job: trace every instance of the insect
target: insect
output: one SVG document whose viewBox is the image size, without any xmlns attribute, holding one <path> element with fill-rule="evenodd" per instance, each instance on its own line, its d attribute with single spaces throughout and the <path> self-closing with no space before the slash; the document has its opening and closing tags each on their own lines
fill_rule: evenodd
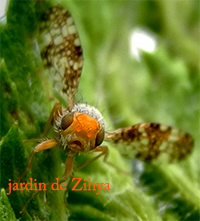
<svg viewBox="0 0 200 221">
<path fill-rule="evenodd" d="M 59 144 L 67 154 L 65 165 L 65 171 L 63 177 L 60 181 L 61 183 L 69 179 L 73 172 L 74 157 L 79 153 L 84 152 L 99 152 L 99 155 L 94 158 L 90 161 L 85 163 L 85 165 L 103 156 L 106 163 L 108 156 L 108 150 L 107 146 L 101 145 L 104 140 L 110 142 L 118 146 L 131 157 L 135 157 L 144 161 L 152 161 L 163 155 L 167 156 L 169 162 L 180 160 L 187 156 L 191 151 L 193 147 L 193 139 L 191 135 L 175 128 L 156 123 L 142 123 L 116 130 L 112 132 L 106 132 L 105 124 L 103 116 L 96 108 L 86 104 L 75 104 L 75 98 L 83 65 L 83 60 L 81 44 L 74 21 L 69 12 L 61 7 L 57 6 L 49 9 L 42 17 L 40 29 L 41 37 L 42 41 L 41 46 L 41 56 L 45 67 L 49 70 L 49 74 L 52 76 L 55 88 L 60 88 L 61 92 L 67 95 L 68 103 L 68 108 L 62 108 L 60 103 L 55 104 L 51 112 L 43 135 L 46 136 L 52 123 L 55 131 L 56 138 L 43 141 L 35 147 L 29 159 L 27 167 L 20 177 L 20 180 L 30 168 L 34 157 L 35 153 L 52 148 Z"/>
</svg>

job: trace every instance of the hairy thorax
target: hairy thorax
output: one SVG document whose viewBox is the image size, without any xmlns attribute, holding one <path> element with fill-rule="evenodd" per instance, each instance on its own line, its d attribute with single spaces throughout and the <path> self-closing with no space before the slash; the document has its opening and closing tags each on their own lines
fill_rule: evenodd
<svg viewBox="0 0 200 221">
<path fill-rule="evenodd" d="M 75 152 L 89 151 L 100 145 L 103 142 L 104 136 L 105 125 L 104 120 L 100 112 L 95 108 L 89 105 L 85 104 L 76 104 L 70 113 L 68 110 L 63 110 L 61 114 L 56 117 L 54 128 L 58 138 L 62 145 L 64 149 L 71 150 Z"/>
</svg>

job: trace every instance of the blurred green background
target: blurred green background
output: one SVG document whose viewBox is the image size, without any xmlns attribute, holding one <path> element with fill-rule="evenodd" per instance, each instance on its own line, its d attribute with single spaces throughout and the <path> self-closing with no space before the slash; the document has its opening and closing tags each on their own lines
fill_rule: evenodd
<svg viewBox="0 0 200 221">
<path fill-rule="evenodd" d="M 125 158 L 111 144 L 107 144 L 110 151 L 109 160 L 126 171 L 131 172 L 132 176 L 127 176 L 104 164 L 101 159 L 76 173 L 74 177 L 90 178 L 93 183 L 110 183 L 110 191 L 101 191 L 99 195 L 92 191 L 69 191 L 67 199 L 68 209 L 64 204 L 64 191 L 49 191 L 40 194 L 30 203 L 25 214 L 20 214 L 21 209 L 33 192 L 29 191 L 14 191 L 7 197 L 3 189 L 1 193 L 1 220 L 8 220 L 149 220 L 199 220 L 199 200 L 200 196 L 199 185 L 199 60 L 199 1 L 57 1 L 10 1 L 7 16 L 7 23 L 1 23 L 1 109 L 1 187 L 7 189 L 8 179 L 14 180 L 25 168 L 28 158 L 36 143 L 22 143 L 23 139 L 40 138 L 52 107 L 54 103 L 48 100 L 48 93 L 52 93 L 52 83 L 44 73 L 36 40 L 38 35 L 39 17 L 46 8 L 58 4 L 68 9 L 74 17 L 81 40 L 84 53 L 84 66 L 76 99 L 79 102 L 86 102 L 98 108 L 105 117 L 107 131 L 143 122 L 156 122 L 177 127 L 192 134 L 195 140 L 195 147 L 192 154 L 186 159 L 181 162 L 171 165 L 155 165 Z M 66 156 L 57 148 L 37 154 L 34 161 L 32 170 L 23 178 L 26 183 L 30 177 L 36 178 L 38 182 L 50 182 L 55 181 L 55 176 L 61 178 L 64 170 L 63 162 Z M 138 28 L 154 36 L 158 45 L 152 53 L 140 51 L 140 59 L 134 58 L 130 52 L 130 41 L 131 33 Z M 93 155 L 89 154 L 77 157 L 77 166 Z"/>
</svg>

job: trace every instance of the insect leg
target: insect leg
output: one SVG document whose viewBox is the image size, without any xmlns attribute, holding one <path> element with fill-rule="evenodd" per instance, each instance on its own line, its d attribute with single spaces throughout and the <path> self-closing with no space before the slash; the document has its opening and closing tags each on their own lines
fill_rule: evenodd
<svg viewBox="0 0 200 221">
<path fill-rule="evenodd" d="M 26 168 L 24 172 L 18 177 L 16 182 L 20 182 L 20 181 L 25 174 L 30 170 L 32 164 L 33 158 L 35 153 L 38 152 L 48 149 L 52 148 L 53 147 L 59 143 L 58 141 L 54 140 L 47 140 L 42 142 L 35 147 L 29 158 L 27 167 Z M 46 136 L 53 120 L 54 120 L 55 116 L 56 116 L 60 115 L 62 111 L 61 106 L 59 103 L 56 103 L 53 108 L 48 119 L 47 123 L 45 127 L 44 134 L 44 136 Z"/>
<path fill-rule="evenodd" d="M 43 133 L 43 137 L 46 137 L 50 127 L 51 127 L 51 125 L 56 116 L 58 116 L 62 114 L 62 109 L 60 104 L 59 103 L 55 103 L 55 104 L 51 112 L 47 122 L 45 126 L 44 132 Z M 25 143 L 30 142 L 37 142 L 41 140 L 39 137 L 39 139 L 37 138 L 35 139 L 31 139 L 22 141 Z"/>
<path fill-rule="evenodd" d="M 32 152 L 29 158 L 27 166 L 24 172 L 17 178 L 16 182 L 20 182 L 20 181 L 23 177 L 31 168 L 31 167 L 35 153 L 38 152 L 48 149 L 49 149 L 57 145 L 58 143 L 58 141 L 54 140 L 48 140 L 44 141 L 37 145 Z"/>
<path fill-rule="evenodd" d="M 43 135 L 44 137 L 47 136 L 48 131 L 51 126 L 52 123 L 56 116 L 58 116 L 62 114 L 62 109 L 60 103 L 55 103 L 55 104 L 51 112 L 45 127 Z"/>
<path fill-rule="evenodd" d="M 81 169 L 93 162 L 98 159 L 102 156 L 104 155 L 104 157 L 103 161 L 106 162 L 107 162 L 108 154 L 109 156 L 109 151 L 107 147 L 108 146 L 97 146 L 96 148 L 91 151 L 92 152 L 102 152 L 102 153 L 91 159 L 87 161 L 81 165 L 77 167 L 76 171 Z"/>
<path fill-rule="evenodd" d="M 22 214 L 24 214 L 28 205 L 29 205 L 30 201 L 36 197 L 39 193 L 41 191 L 36 191 L 27 201 L 20 212 Z"/>
<path fill-rule="evenodd" d="M 58 141 L 54 140 L 46 140 L 48 141 L 44 141 L 37 145 L 32 152 L 29 158 L 27 166 L 23 173 L 17 178 L 15 182 L 17 183 L 21 182 L 20 181 L 24 176 L 31 168 L 31 167 L 35 153 L 38 152 L 48 149 L 52 148 L 53 147 L 58 144 Z M 21 212 L 22 213 L 24 213 L 26 209 L 26 208 L 31 200 L 40 192 L 38 191 L 32 195 L 26 203 L 23 208 Z M 8 189 L 5 191 L 8 192 Z"/>
<path fill-rule="evenodd" d="M 72 174 L 73 168 L 74 157 L 76 153 L 72 152 L 69 152 L 69 153 L 66 159 L 65 166 L 65 171 L 62 179 L 60 180 L 59 180 L 58 184 L 60 184 L 64 182 L 69 179 L 70 175 Z M 36 197 L 40 192 L 40 190 L 37 191 L 31 196 L 23 207 L 21 213 L 24 214 L 28 205 L 29 205 L 30 201 Z M 51 187 L 52 183 L 49 183 L 47 184 L 46 185 L 47 188 Z M 32 159 L 28 159 L 30 160 L 30 165 L 31 165 L 33 158 L 33 157 L 32 155 Z M 64 201 L 66 206 L 67 206 L 67 201 L 66 203 L 64 199 Z M 69 184 L 68 182 L 67 186 Z M 66 197 L 66 192 L 65 195 Z M 38 152 L 37 150 L 36 152 Z"/>
<path fill-rule="evenodd" d="M 96 152 L 102 152 L 97 159 L 100 157 L 100 156 L 104 155 L 104 157 L 103 162 L 113 167 L 117 170 L 121 172 L 122 173 L 127 174 L 125 175 L 129 174 L 129 173 L 123 170 L 114 164 L 107 160 L 109 155 L 109 150 L 107 146 L 99 146 L 97 147 L 93 150 L 91 151 Z"/>
<path fill-rule="evenodd" d="M 68 180 L 73 171 L 73 168 L 74 156 L 77 154 L 73 152 L 69 152 L 65 162 L 65 170 L 62 180 L 59 182 L 61 183 L 67 180 L 67 178 Z"/>
<path fill-rule="evenodd" d="M 107 160 L 109 155 L 109 150 L 107 146 L 97 146 L 96 148 L 91 151 L 92 152 L 102 152 L 102 153 L 91 159 L 87 161 L 81 165 L 77 167 L 76 171 L 81 169 L 98 159 L 102 156 L 104 156 L 103 161 L 105 163 L 113 167 L 117 170 L 124 174 L 129 175 L 129 173 L 123 170 L 114 164 L 110 162 Z"/>
</svg>

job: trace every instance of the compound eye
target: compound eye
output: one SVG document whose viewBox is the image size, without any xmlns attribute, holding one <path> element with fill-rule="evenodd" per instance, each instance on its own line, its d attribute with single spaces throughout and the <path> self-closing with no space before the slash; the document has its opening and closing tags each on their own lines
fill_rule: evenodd
<svg viewBox="0 0 200 221">
<path fill-rule="evenodd" d="M 74 113 L 69 113 L 63 117 L 61 123 L 61 127 L 64 131 L 66 129 L 72 124 L 74 116 Z"/>
<path fill-rule="evenodd" d="M 104 138 L 104 134 L 105 134 L 103 129 L 101 129 L 97 135 L 96 137 L 95 146 L 98 146 L 103 142 Z"/>
</svg>

